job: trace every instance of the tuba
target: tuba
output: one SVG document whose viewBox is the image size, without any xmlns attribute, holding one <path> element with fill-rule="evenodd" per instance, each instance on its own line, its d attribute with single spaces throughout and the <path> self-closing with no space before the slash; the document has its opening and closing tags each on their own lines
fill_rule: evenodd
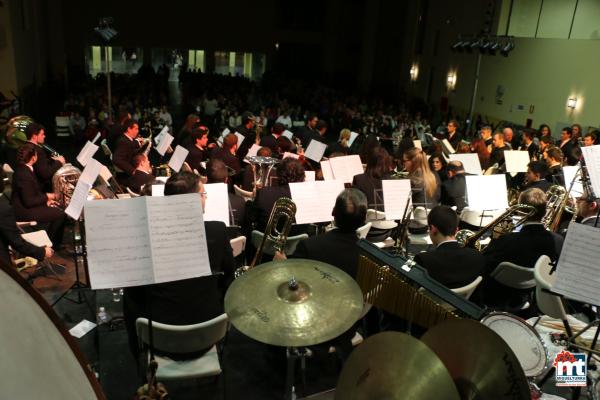
<svg viewBox="0 0 600 400">
<path fill-rule="evenodd" d="M 516 204 L 507 209 L 504 213 L 477 232 L 473 232 L 466 229 L 459 230 L 456 235 L 457 242 L 463 247 L 471 247 L 481 251 L 486 247 L 480 243 L 480 239 L 488 232 L 491 232 L 492 238 L 496 238 L 512 231 L 516 228 L 520 226 L 536 213 L 536 209 L 532 206 L 521 204 Z"/>
<path fill-rule="evenodd" d="M 290 198 L 282 197 L 277 200 L 274 205 L 272 210 L 261 242 L 250 265 L 241 267 L 235 270 L 234 275 L 236 279 L 259 264 L 267 241 L 268 239 L 272 244 L 273 249 L 280 252 L 284 249 L 290 229 L 294 219 L 296 211 L 296 205 Z"/>
<path fill-rule="evenodd" d="M 258 189 L 265 187 L 270 186 L 269 178 L 273 168 L 280 162 L 280 160 L 272 157 L 254 156 L 246 157 L 246 159 L 250 164 L 252 168 L 254 180 L 254 188 Z"/>
<path fill-rule="evenodd" d="M 69 204 L 78 180 L 82 172 L 76 167 L 71 164 L 67 163 L 56 171 L 52 178 L 52 184 L 53 192 L 55 193 L 57 201 L 64 210 Z"/>
<path fill-rule="evenodd" d="M 28 125 L 35 121 L 30 117 L 25 115 L 20 115 L 12 118 L 7 122 L 6 127 L 6 138 L 7 144 L 10 148 L 15 149 L 19 148 L 22 144 L 27 142 L 25 131 Z"/>
</svg>

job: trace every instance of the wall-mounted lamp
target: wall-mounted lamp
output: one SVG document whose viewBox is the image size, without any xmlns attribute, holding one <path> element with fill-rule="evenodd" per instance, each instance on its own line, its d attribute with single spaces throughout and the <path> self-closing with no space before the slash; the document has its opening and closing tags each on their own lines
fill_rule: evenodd
<svg viewBox="0 0 600 400">
<path fill-rule="evenodd" d="M 456 85 L 457 77 L 456 72 L 449 72 L 447 78 L 447 86 L 449 90 L 454 90 Z"/>
<path fill-rule="evenodd" d="M 278 50 L 279 50 L 279 42 L 276 42 L 275 45 L 275 49 Z"/>
<path fill-rule="evenodd" d="M 567 103 L 567 107 L 571 109 L 575 109 L 577 105 L 577 98 L 573 97 L 574 98 L 568 98 Z"/>
<path fill-rule="evenodd" d="M 416 63 L 412 65 L 410 71 L 410 75 L 411 81 L 415 82 L 417 80 L 419 72 L 419 70 L 418 63 L 417 65 Z"/>
</svg>

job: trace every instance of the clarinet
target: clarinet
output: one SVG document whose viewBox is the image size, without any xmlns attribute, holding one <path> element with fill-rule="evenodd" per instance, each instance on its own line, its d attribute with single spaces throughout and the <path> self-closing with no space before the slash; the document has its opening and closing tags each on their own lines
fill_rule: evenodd
<svg viewBox="0 0 600 400">
<path fill-rule="evenodd" d="M 56 150 L 44 143 L 43 144 L 39 144 L 40 146 L 41 147 L 49 153 L 51 158 L 57 158 L 62 156 L 56 151 Z"/>
</svg>

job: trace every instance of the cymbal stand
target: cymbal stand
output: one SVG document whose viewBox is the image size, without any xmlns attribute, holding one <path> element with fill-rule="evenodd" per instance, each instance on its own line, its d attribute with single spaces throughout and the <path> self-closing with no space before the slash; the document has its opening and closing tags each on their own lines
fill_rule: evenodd
<svg viewBox="0 0 600 400">
<path fill-rule="evenodd" d="M 306 365 L 307 349 L 303 347 L 286 347 L 286 357 L 287 361 L 285 389 L 284 400 L 292 400 L 294 395 L 294 385 L 296 366 L 296 364 L 299 360 L 301 373 L 303 397 L 306 389 Z"/>
</svg>

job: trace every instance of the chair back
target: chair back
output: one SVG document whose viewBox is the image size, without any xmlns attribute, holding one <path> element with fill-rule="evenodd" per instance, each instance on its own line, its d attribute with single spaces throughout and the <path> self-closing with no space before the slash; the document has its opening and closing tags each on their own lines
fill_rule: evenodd
<svg viewBox="0 0 600 400">
<path fill-rule="evenodd" d="M 482 281 L 482 276 L 478 276 L 475 280 L 467 285 L 463 286 L 463 287 L 451 289 L 453 292 L 465 298 L 465 299 L 469 299 L 470 297 L 478 286 Z"/>
<path fill-rule="evenodd" d="M 245 249 L 246 241 L 246 237 L 244 236 L 239 236 L 235 238 L 230 240 L 231 248 L 232 246 L 233 256 L 236 257 L 242 253 Z"/>
<path fill-rule="evenodd" d="M 252 201 L 254 197 L 254 196 L 253 192 L 249 192 L 242 189 L 237 185 L 233 185 L 235 194 L 247 201 Z"/>
<path fill-rule="evenodd" d="M 510 262 L 505 262 L 500 263 L 491 273 L 491 277 L 500 283 L 506 286 L 517 289 L 530 289 L 536 286 L 536 282 L 534 276 L 534 269 L 520 266 Z"/>
<path fill-rule="evenodd" d="M 208 348 L 223 339 L 226 333 L 228 324 L 228 316 L 224 313 L 217 317 L 205 322 L 191 325 L 169 325 L 152 321 L 153 341 L 155 349 L 165 352 L 174 353 L 189 353 Z M 148 319 L 139 317 L 136 321 L 137 337 L 145 344 L 149 344 L 149 330 Z"/>
<path fill-rule="evenodd" d="M 299 234 L 301 235 L 291 236 L 288 237 L 285 245 L 284 252 L 286 255 L 290 255 L 294 253 L 296 248 L 300 241 L 309 238 L 308 234 Z M 256 230 L 253 230 L 251 234 L 251 241 L 254 247 L 259 248 L 260 244 L 261 244 L 264 233 Z M 270 255 L 275 255 L 275 250 L 273 246 L 273 241 L 267 240 L 265 244 L 263 249 L 263 253 Z"/>
<path fill-rule="evenodd" d="M 550 258 L 543 254 L 537 261 L 534 268 L 534 275 L 536 283 L 536 304 L 541 312 L 553 318 L 564 320 L 567 320 L 567 313 L 560 297 L 548 292 L 548 290 L 551 290 L 556 277 L 556 273 L 551 275 L 550 272 L 552 268 L 550 264 Z"/>
<path fill-rule="evenodd" d="M 356 233 L 359 239 L 365 239 L 367 236 L 371 228 L 372 224 L 371 222 L 367 222 L 366 224 L 356 229 Z"/>
</svg>

